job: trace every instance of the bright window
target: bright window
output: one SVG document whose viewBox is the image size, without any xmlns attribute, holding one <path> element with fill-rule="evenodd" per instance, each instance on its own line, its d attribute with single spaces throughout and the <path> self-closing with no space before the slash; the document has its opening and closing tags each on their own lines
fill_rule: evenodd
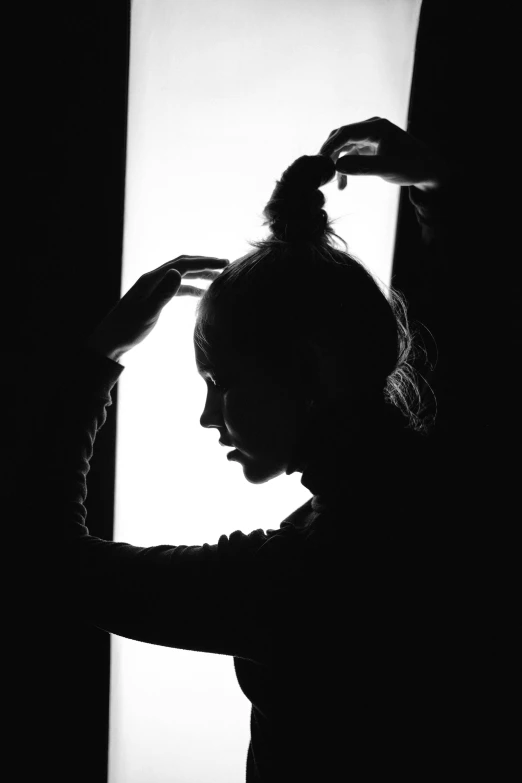
<svg viewBox="0 0 522 783">
<path fill-rule="evenodd" d="M 132 4 L 129 121 L 122 296 L 143 273 L 182 254 L 237 258 L 251 250 L 246 240 L 266 237 L 261 214 L 277 180 L 292 161 L 304 154 L 316 154 L 332 128 L 379 115 L 405 128 L 421 0 L 220 0 L 135 0 Z M 115 539 L 141 546 L 217 543 L 220 534 L 273 528 L 310 497 L 296 473 L 256 486 L 245 481 L 240 463 L 227 461 L 216 430 L 204 430 L 199 423 L 206 395 L 205 384 L 196 372 L 192 340 L 196 299 L 176 298 L 165 310 L 155 331 L 122 360 L 126 368 L 119 382 Z M 150 646 L 113 635 L 112 654 L 109 783 L 243 783 L 250 732 L 250 705 L 238 687 L 231 657 Z M 334 226 L 353 252 L 388 286 L 390 280 L 399 190 L 373 177 L 350 179 L 347 190 L 338 192 L 334 182 L 325 188 L 328 216 L 341 219 Z M 172 595 L 173 609 L 184 596 Z"/>
</svg>

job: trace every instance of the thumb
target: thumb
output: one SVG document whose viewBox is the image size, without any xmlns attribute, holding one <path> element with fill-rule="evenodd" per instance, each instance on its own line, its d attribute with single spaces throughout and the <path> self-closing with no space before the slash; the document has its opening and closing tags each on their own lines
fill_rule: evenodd
<svg viewBox="0 0 522 783">
<path fill-rule="evenodd" d="M 359 174 L 374 175 L 378 175 L 387 174 L 391 168 L 390 160 L 382 156 L 366 155 L 353 155 L 349 154 L 339 158 L 335 164 L 336 171 L 347 174 L 355 175 Z"/>
<path fill-rule="evenodd" d="M 434 179 L 433 165 L 430 159 L 414 157 L 404 158 L 385 156 L 361 155 L 347 155 L 339 159 L 335 165 L 337 172 L 354 175 L 372 175 L 381 177 L 390 183 L 403 186 L 410 185 Z"/>
</svg>

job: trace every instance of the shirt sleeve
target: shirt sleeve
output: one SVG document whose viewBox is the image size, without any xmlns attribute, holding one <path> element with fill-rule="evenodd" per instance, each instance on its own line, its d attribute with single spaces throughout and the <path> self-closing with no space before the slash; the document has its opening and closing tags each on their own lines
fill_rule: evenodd
<svg viewBox="0 0 522 783">
<path fill-rule="evenodd" d="M 141 547 L 121 542 L 103 540 L 91 535 L 86 523 L 87 478 L 97 432 L 106 421 L 108 407 L 112 404 L 111 391 L 125 367 L 84 348 L 74 359 L 59 367 L 39 416 L 30 458 L 31 490 L 24 503 L 32 519 L 32 544 L 37 547 L 40 561 L 39 578 L 53 585 L 54 598 L 66 612 L 109 632 L 134 640 L 170 647 L 242 657 L 258 661 L 270 655 L 269 627 L 273 603 L 283 603 L 300 568 L 297 552 L 286 534 L 292 526 L 283 523 L 278 530 L 256 530 L 247 535 L 239 530 L 220 536 L 218 542 L 201 546 L 180 544 Z M 281 560 L 269 554 L 285 552 Z M 277 540 L 287 537 L 281 549 Z M 41 519 L 45 519 L 45 531 L 41 529 Z"/>
</svg>

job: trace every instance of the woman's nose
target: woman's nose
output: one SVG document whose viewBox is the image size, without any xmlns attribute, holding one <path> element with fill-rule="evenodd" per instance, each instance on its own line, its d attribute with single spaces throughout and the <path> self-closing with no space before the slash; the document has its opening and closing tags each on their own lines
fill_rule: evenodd
<svg viewBox="0 0 522 783">
<path fill-rule="evenodd" d="M 212 394 L 210 390 L 208 391 L 204 409 L 200 419 L 200 425 L 205 428 L 216 427 L 223 427 L 223 420 L 219 398 L 218 400 L 219 395 Z"/>
</svg>

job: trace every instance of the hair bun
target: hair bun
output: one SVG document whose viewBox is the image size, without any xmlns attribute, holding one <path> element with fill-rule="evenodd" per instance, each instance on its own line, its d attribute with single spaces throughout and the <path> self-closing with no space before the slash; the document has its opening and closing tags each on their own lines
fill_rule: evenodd
<svg viewBox="0 0 522 783">
<path fill-rule="evenodd" d="M 286 169 L 281 178 L 281 182 L 283 186 L 302 187 L 312 190 L 317 189 L 327 184 L 335 175 L 336 171 L 335 166 L 331 158 L 327 156 L 321 155 L 310 156 L 304 155 L 297 159 Z"/>
<path fill-rule="evenodd" d="M 330 157 L 321 155 L 309 156 L 305 155 L 300 157 L 285 170 L 263 212 L 266 220 L 262 225 L 269 225 L 274 237 L 284 241 L 309 240 L 319 238 L 324 235 L 328 222 L 328 217 L 323 207 L 325 203 L 324 194 L 318 189 L 334 178 L 336 171 L 335 166 Z"/>
</svg>

